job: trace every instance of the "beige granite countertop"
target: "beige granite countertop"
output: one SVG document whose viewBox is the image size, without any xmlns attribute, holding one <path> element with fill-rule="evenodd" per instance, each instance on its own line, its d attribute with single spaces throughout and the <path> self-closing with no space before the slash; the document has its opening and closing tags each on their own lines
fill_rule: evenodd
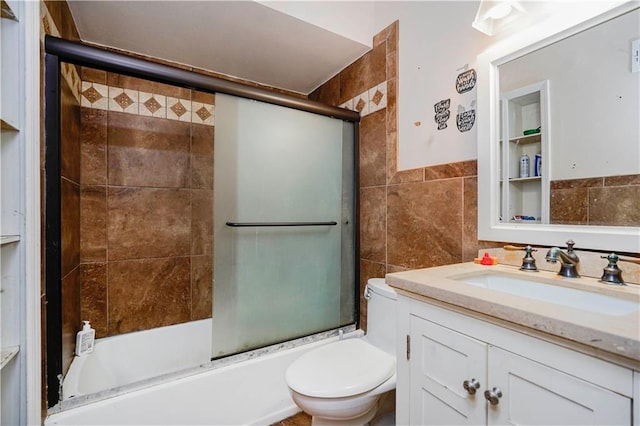
<svg viewBox="0 0 640 426">
<path fill-rule="evenodd" d="M 458 264 L 386 274 L 386 282 L 404 294 L 411 296 L 425 297 L 479 313 L 484 316 L 501 320 L 593 348 L 600 352 L 604 351 L 629 360 L 628 365 L 640 371 L 640 309 L 630 314 L 616 316 L 592 312 L 545 301 L 538 300 L 466 284 L 453 278 L 463 275 L 492 272 L 515 274 L 522 278 L 560 286 L 569 287 L 629 300 L 640 304 L 640 286 L 634 285 L 623 287 L 606 285 L 593 278 L 563 278 L 556 273 L 547 271 L 531 272 L 520 271 L 517 267 L 504 265 L 487 266 L 471 263 Z"/>
</svg>

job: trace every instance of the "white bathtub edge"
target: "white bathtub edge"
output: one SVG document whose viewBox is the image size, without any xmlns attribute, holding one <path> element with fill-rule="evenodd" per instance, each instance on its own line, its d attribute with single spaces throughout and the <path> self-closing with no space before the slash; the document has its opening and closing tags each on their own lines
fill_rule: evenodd
<svg viewBox="0 0 640 426">
<path fill-rule="evenodd" d="M 100 400 L 91 401 L 87 399 L 90 395 L 69 399 L 66 403 L 65 410 L 52 408 L 44 422 L 44 426 L 55 425 L 146 424 L 244 424 L 259 425 L 272 424 L 294 415 L 300 411 L 291 398 L 284 379 L 284 372 L 289 364 L 304 352 L 321 345 L 336 341 L 338 336 L 321 340 L 256 356 L 243 361 L 218 367 L 204 366 L 188 375 L 168 381 L 165 377 L 162 383 L 148 384 L 126 393 L 116 393 L 117 389 L 103 392 Z M 242 387 L 247 377 L 256 377 L 256 371 L 269 371 L 273 373 L 265 389 L 257 396 L 261 382 L 254 389 L 253 396 Z M 363 334 L 361 329 L 345 334 L 345 338 L 358 337 Z M 264 407 L 264 393 L 274 400 L 268 404 L 268 409 Z M 241 408 L 255 406 L 263 408 L 251 413 Z M 220 402 L 228 395 L 239 395 L 234 399 Z M 158 411 L 158 407 L 167 407 L 168 412 Z M 139 417 L 141 412 L 149 412 L 149 416 Z M 238 418 L 232 417 L 238 412 L 243 414 Z M 248 372 L 241 373 L 245 366 Z M 190 391 L 194 393 L 185 398 Z M 274 380 L 279 383 L 271 385 Z M 236 382 L 239 387 L 234 389 Z"/>
</svg>

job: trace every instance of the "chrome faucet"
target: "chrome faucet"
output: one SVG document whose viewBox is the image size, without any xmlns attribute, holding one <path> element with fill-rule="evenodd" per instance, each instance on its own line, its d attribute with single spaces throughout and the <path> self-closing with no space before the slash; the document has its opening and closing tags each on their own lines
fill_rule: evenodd
<svg viewBox="0 0 640 426">
<path fill-rule="evenodd" d="M 559 259 L 561 263 L 561 267 L 558 275 L 569 278 L 579 278 L 580 276 L 577 271 L 577 266 L 580 261 L 576 253 L 573 251 L 574 241 L 570 240 L 566 242 L 568 251 L 564 252 L 558 247 L 552 247 L 546 254 L 545 258 L 547 262 L 556 263 Z"/>
</svg>

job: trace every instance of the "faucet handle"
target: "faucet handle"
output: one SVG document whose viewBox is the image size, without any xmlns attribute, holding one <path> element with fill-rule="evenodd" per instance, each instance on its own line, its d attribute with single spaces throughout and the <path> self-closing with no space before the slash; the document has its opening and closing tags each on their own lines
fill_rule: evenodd
<svg viewBox="0 0 640 426">
<path fill-rule="evenodd" d="M 609 254 L 611 255 L 605 256 L 601 256 L 601 258 L 605 258 L 608 260 L 608 264 L 603 269 L 603 274 L 599 281 L 608 284 L 626 286 L 622 278 L 622 270 L 617 266 L 617 262 L 621 259 L 614 253 Z"/>
<path fill-rule="evenodd" d="M 533 252 L 531 251 L 536 251 L 538 250 L 529 245 L 525 246 L 507 245 L 503 246 L 504 247 L 502 248 L 506 250 L 513 251 L 522 250 L 528 253 Z"/>
<path fill-rule="evenodd" d="M 612 253 L 607 256 L 599 256 L 604 259 L 608 259 L 610 261 L 614 260 L 614 263 L 618 261 L 640 264 L 640 258 L 630 258 L 628 257 L 624 258 L 620 257 L 614 253 Z"/>
<path fill-rule="evenodd" d="M 640 259 L 638 258 L 629 258 L 627 257 L 623 258 L 619 257 L 618 260 L 621 261 L 633 263 L 638 264 L 640 264 Z"/>
<path fill-rule="evenodd" d="M 529 245 L 523 247 L 511 245 L 505 245 L 503 248 L 506 250 L 525 250 L 525 255 L 522 260 L 522 264 L 519 270 L 535 272 L 538 271 L 534 258 L 531 253 L 538 250 Z"/>
<path fill-rule="evenodd" d="M 566 241 L 567 249 L 568 252 L 572 252 L 573 251 L 573 247 L 575 244 L 576 243 L 572 240 L 570 239 Z"/>
</svg>

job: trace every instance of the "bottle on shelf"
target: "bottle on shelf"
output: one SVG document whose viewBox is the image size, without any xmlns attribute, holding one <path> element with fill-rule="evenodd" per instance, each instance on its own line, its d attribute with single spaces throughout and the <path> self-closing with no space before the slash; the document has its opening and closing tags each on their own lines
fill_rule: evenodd
<svg viewBox="0 0 640 426">
<path fill-rule="evenodd" d="M 541 165 L 542 167 L 541 160 L 541 154 L 537 153 L 539 154 L 535 154 L 534 159 L 534 176 L 540 176 L 542 175 L 541 170 Z"/>
<path fill-rule="evenodd" d="M 528 155 L 526 154 L 525 154 L 521 156 L 520 161 L 520 170 L 519 177 L 522 178 L 526 178 L 530 176 L 530 160 Z"/>
</svg>

